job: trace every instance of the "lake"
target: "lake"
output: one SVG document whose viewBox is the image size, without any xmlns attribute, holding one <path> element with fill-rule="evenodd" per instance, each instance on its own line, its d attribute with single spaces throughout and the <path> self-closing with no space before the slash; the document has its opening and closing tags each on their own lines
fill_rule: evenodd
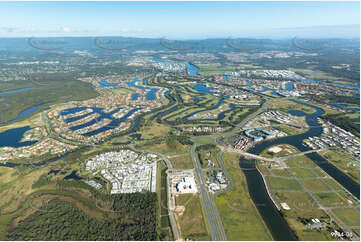
<svg viewBox="0 0 361 242">
<path fill-rule="evenodd" d="M 25 126 L 23 127 L 10 129 L 3 132 L 0 132 L 0 147 L 12 147 L 16 148 L 20 147 L 29 146 L 34 144 L 39 141 L 30 141 L 20 142 L 23 137 L 24 133 L 32 129 L 30 126 Z"/>
</svg>

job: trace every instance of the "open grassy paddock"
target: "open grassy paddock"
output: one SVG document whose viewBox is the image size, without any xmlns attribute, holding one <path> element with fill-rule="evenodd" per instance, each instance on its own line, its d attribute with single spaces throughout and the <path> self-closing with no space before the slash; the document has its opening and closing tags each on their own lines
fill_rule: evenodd
<svg viewBox="0 0 361 242">
<path fill-rule="evenodd" d="M 323 150 L 325 151 L 320 151 L 319 154 L 326 158 L 329 161 L 339 169 L 342 171 L 352 179 L 358 183 L 360 183 L 360 167 L 354 164 L 358 163 L 357 162 L 355 158 L 349 154 L 340 150 Z"/>
<path fill-rule="evenodd" d="M 179 223 L 181 230 L 181 234 L 184 239 L 201 240 L 209 240 L 211 239 L 208 233 L 205 220 L 203 216 L 202 209 L 199 196 L 196 194 L 182 194 L 176 196 L 176 206 L 182 207 L 183 211 L 177 214 L 177 222 Z"/>
<path fill-rule="evenodd" d="M 227 170 L 233 182 L 233 189 L 225 193 L 223 193 L 215 197 L 215 202 L 221 218 L 228 240 L 272 240 L 272 237 L 262 219 L 249 194 L 246 179 L 242 171 L 242 170 L 236 168 L 241 157 L 237 154 L 223 153 L 222 159 Z"/>
<path fill-rule="evenodd" d="M 284 192 L 278 191 L 273 194 L 279 203 L 286 203 L 290 208 L 290 210 L 282 210 L 282 213 L 287 221 L 291 227 L 296 233 L 300 240 L 313 240 L 337 240 L 336 238 L 331 236 L 330 232 L 326 230 L 316 231 L 318 230 L 310 230 L 298 219 L 300 218 L 305 219 L 318 218 L 327 222 L 331 221 L 330 220 L 327 214 L 323 210 L 319 209 L 312 199 L 307 193 L 301 192 Z"/>
<path fill-rule="evenodd" d="M 309 114 L 314 112 L 316 111 L 312 108 L 304 106 L 305 105 L 298 104 L 289 100 L 285 99 L 273 99 L 271 103 L 269 105 L 269 109 L 280 110 L 278 111 L 286 112 L 292 110 L 298 110 Z"/>
</svg>

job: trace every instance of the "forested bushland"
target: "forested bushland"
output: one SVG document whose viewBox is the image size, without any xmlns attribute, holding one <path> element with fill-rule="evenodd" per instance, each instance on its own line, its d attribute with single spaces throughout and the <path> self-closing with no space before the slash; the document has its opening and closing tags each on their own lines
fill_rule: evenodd
<svg viewBox="0 0 361 242">
<path fill-rule="evenodd" d="M 83 211 L 67 202 L 59 200 L 52 200 L 42 209 L 32 214 L 23 221 L 13 230 L 8 235 L 8 240 L 157 240 L 157 232 L 156 209 L 157 197 L 156 193 L 151 193 L 146 193 L 120 194 L 108 196 L 112 203 L 109 213 L 108 219 L 102 220 L 89 216 Z"/>
</svg>

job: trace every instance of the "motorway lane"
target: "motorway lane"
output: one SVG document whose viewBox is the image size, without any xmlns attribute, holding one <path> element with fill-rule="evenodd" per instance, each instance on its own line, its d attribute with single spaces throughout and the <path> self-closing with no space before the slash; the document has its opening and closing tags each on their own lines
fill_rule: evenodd
<svg viewBox="0 0 361 242">
<path fill-rule="evenodd" d="M 195 152 L 196 144 L 194 144 L 190 150 L 192 158 L 194 164 L 194 168 L 196 175 L 197 181 L 199 185 L 200 189 L 201 200 L 203 204 L 207 218 L 208 223 L 212 238 L 212 240 L 223 241 L 227 240 L 224 230 L 223 225 L 220 219 L 217 208 L 215 204 L 213 194 L 211 197 L 210 195 L 204 181 L 202 174 L 202 170 L 201 168 Z"/>
</svg>

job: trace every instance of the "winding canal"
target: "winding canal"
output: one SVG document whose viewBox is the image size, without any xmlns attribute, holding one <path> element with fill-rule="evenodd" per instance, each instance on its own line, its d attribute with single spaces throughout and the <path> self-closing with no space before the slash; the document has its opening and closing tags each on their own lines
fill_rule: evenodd
<svg viewBox="0 0 361 242">
<path fill-rule="evenodd" d="M 249 189 L 249 192 L 257 208 L 271 232 L 275 240 L 297 240 L 296 236 L 278 210 L 275 206 L 268 194 L 266 187 L 261 174 L 256 168 L 254 160 L 250 161 L 242 158 L 239 164 L 246 177 Z M 312 150 L 301 143 L 303 140 L 313 136 L 319 136 L 322 132 L 322 128 L 318 123 L 317 118 L 323 114 L 323 110 L 315 106 L 294 100 L 290 100 L 296 103 L 315 109 L 315 113 L 307 114 L 301 111 L 292 110 L 288 112 L 293 115 L 306 117 L 306 122 L 310 127 L 307 132 L 297 135 L 282 137 L 277 139 L 267 140 L 257 144 L 248 150 L 250 153 L 259 155 L 263 151 L 274 145 L 283 144 L 289 144 L 294 146 L 302 152 Z M 345 188 L 349 192 L 359 199 L 360 197 L 360 185 L 354 181 L 321 156 L 315 152 L 305 155 Z"/>
</svg>

